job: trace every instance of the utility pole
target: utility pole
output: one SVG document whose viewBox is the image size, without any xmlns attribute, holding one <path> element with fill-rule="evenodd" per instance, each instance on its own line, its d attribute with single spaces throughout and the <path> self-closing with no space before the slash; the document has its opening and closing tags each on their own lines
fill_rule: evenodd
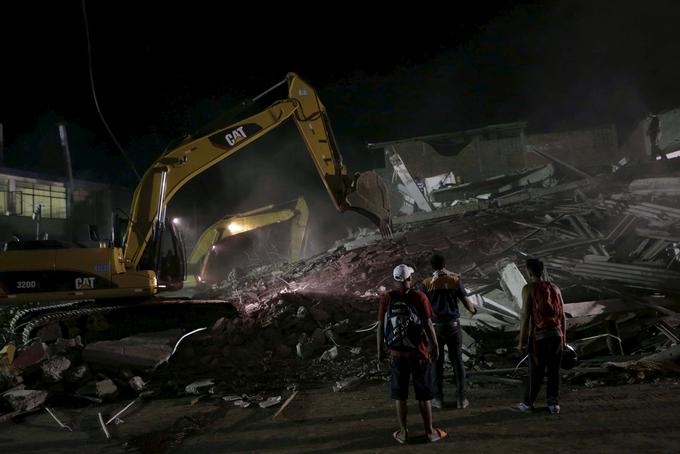
<svg viewBox="0 0 680 454">
<path fill-rule="evenodd" d="M 66 208 L 67 224 L 69 225 L 70 235 L 73 241 L 77 240 L 75 229 L 74 230 L 75 223 L 73 219 L 73 203 L 74 199 L 73 195 L 74 187 L 71 159 L 66 126 L 64 123 L 59 123 L 58 126 L 61 145 L 63 149 L 68 178 L 67 189 L 67 210 Z"/>
</svg>

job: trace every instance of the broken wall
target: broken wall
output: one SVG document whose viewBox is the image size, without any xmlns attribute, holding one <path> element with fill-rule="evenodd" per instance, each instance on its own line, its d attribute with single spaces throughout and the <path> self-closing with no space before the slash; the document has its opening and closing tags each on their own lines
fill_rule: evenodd
<svg viewBox="0 0 680 454">
<path fill-rule="evenodd" d="M 512 137 L 499 137 L 500 133 L 483 133 L 454 138 L 432 140 L 428 139 L 423 140 L 417 139 L 392 145 L 414 177 L 421 179 L 438 175 L 451 171 L 456 175 L 462 176 L 464 182 L 482 181 L 486 178 L 507 172 L 512 169 L 526 168 L 523 137 L 521 130 L 515 130 Z M 389 169 L 389 161 L 385 164 Z"/>
<path fill-rule="evenodd" d="M 539 147 L 539 149 L 578 168 L 585 169 L 605 165 L 609 165 L 618 161 L 624 155 L 618 150 L 616 126 L 610 125 L 606 127 L 559 132 L 555 132 L 526 135 L 527 145 Z M 526 158 L 529 166 L 536 166 L 550 163 L 550 161 L 533 153 L 528 153 Z"/>
</svg>

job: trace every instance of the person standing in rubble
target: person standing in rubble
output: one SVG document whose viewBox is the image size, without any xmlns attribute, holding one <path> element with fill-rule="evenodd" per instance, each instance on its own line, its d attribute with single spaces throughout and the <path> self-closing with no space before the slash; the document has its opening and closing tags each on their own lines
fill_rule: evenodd
<svg viewBox="0 0 680 454">
<path fill-rule="evenodd" d="M 533 405 L 539 393 L 544 377 L 547 371 L 547 379 L 546 398 L 549 411 L 553 414 L 559 414 L 560 408 L 558 399 L 559 395 L 560 366 L 563 351 L 566 345 L 566 322 L 561 291 L 557 285 L 546 280 L 543 262 L 537 259 L 527 259 L 526 264 L 529 281 L 522 290 L 523 305 L 518 349 L 522 352 L 528 350 L 528 381 L 523 400 L 514 409 L 524 412 L 530 412 L 534 409 Z"/>
<path fill-rule="evenodd" d="M 389 348 L 391 375 L 390 380 L 391 398 L 396 401 L 396 409 L 400 428 L 392 434 L 397 443 L 405 444 L 408 440 L 407 417 L 407 405 L 409 380 L 412 375 L 414 389 L 428 440 L 433 443 L 446 437 L 446 431 L 432 426 L 431 391 L 428 378 L 429 357 L 436 361 L 439 349 L 431 319 L 431 308 L 426 296 L 417 289 L 412 288 L 412 276 L 415 270 L 408 265 L 400 264 L 393 269 L 393 277 L 399 287 L 382 295 L 378 311 L 377 340 L 378 363 L 382 362 L 385 357 L 385 347 Z M 430 351 L 425 339 L 429 341 Z"/>
<path fill-rule="evenodd" d="M 661 133 L 660 125 L 660 121 L 657 115 L 651 113 L 648 118 L 649 122 L 646 132 L 649 140 L 650 146 L 650 154 L 652 160 L 656 160 L 657 156 L 658 156 L 662 159 L 666 160 L 667 158 L 666 154 L 662 152 L 659 146 Z"/>
<path fill-rule="evenodd" d="M 472 315 L 476 314 L 476 309 L 467 296 L 467 292 L 459 275 L 445 269 L 445 260 L 442 255 L 434 254 L 431 258 L 430 263 L 434 271 L 431 277 L 426 278 L 423 282 L 422 289 L 427 295 L 433 310 L 433 322 L 439 347 L 438 359 L 432 364 L 431 379 L 431 385 L 433 392 L 432 406 L 441 409 L 444 402 L 443 386 L 444 360 L 444 345 L 448 350 L 449 360 L 454 369 L 457 393 L 457 408 L 468 408 L 469 402 L 465 395 L 465 372 L 462 354 L 462 331 L 460 325 L 460 315 L 458 301 L 462 302 Z"/>
</svg>

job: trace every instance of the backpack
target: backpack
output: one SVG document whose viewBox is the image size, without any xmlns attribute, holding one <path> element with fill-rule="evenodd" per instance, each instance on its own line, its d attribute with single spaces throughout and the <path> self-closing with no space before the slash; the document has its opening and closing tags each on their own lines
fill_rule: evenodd
<svg viewBox="0 0 680 454">
<path fill-rule="evenodd" d="M 391 300 L 385 313 L 384 320 L 384 335 L 385 343 L 389 349 L 402 351 L 407 350 L 416 350 L 423 339 L 424 333 L 423 322 L 413 307 L 404 301 L 405 294 L 400 294 L 396 292 L 390 292 L 390 298 Z"/>
<path fill-rule="evenodd" d="M 532 307 L 532 316 L 533 324 L 536 330 L 540 330 L 553 327 L 560 327 L 563 319 L 563 310 L 562 299 L 559 290 L 553 283 L 542 281 L 533 284 L 530 292 Z"/>
</svg>

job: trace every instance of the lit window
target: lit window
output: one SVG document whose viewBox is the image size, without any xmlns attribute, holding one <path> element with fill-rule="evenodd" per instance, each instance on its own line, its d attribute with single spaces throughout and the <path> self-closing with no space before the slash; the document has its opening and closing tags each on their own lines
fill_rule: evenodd
<svg viewBox="0 0 680 454">
<path fill-rule="evenodd" d="M 66 208 L 66 190 L 64 186 L 57 185 L 39 184 L 23 181 L 17 181 L 15 197 L 16 214 L 22 216 L 31 216 L 38 205 L 41 205 L 41 214 L 43 218 L 65 219 L 67 217 Z"/>
</svg>

